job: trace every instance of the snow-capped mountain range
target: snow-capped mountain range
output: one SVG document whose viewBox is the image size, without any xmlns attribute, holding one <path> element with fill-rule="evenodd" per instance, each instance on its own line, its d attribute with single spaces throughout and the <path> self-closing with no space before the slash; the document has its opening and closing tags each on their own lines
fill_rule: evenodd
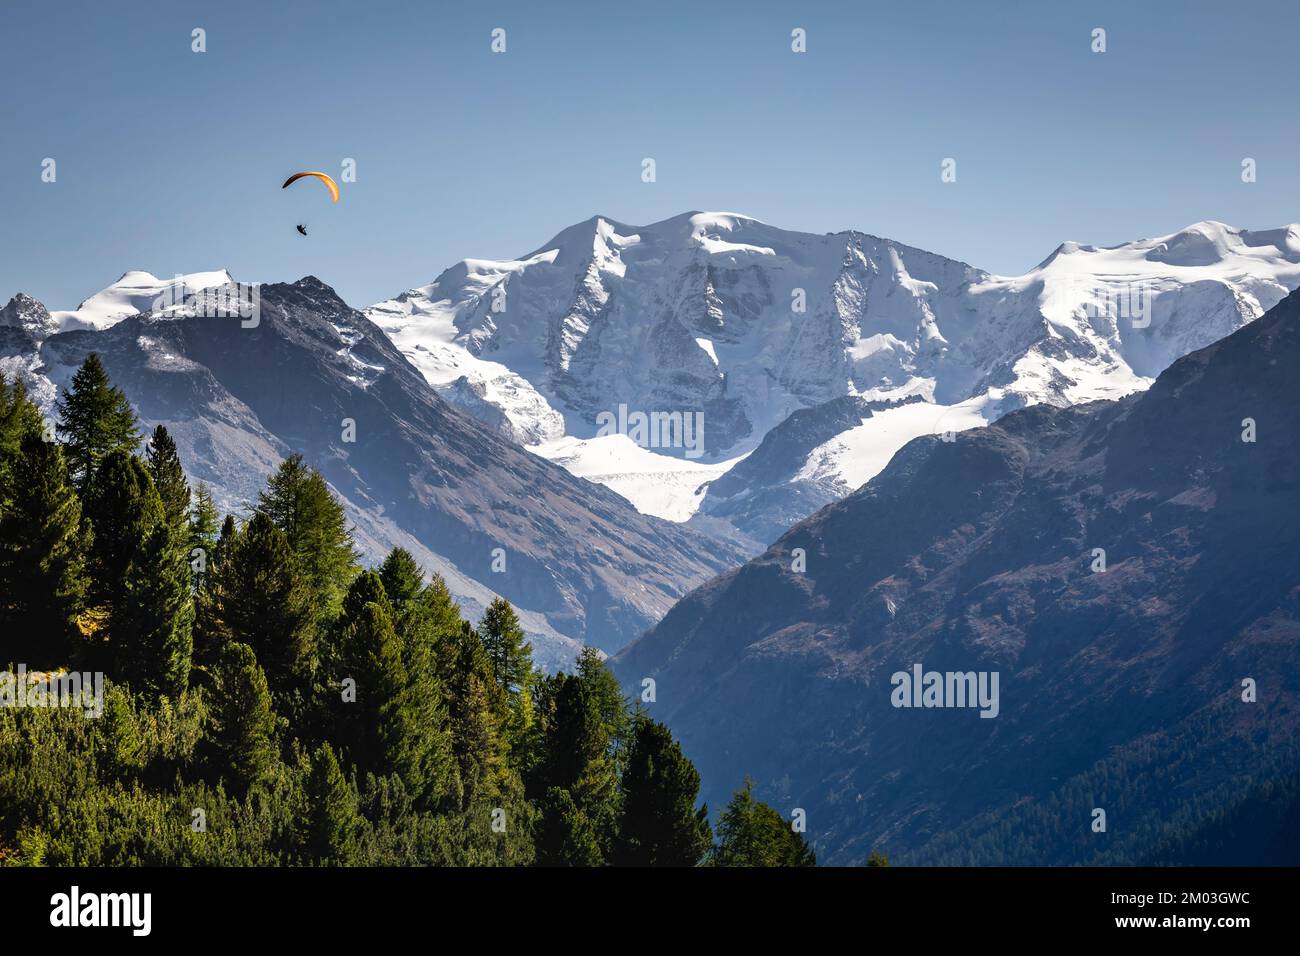
<svg viewBox="0 0 1300 956">
<path fill-rule="evenodd" d="M 530 450 L 621 493 L 643 512 L 681 521 L 700 513 L 722 518 L 761 541 L 875 476 L 899 447 L 917 435 L 961 431 L 1030 404 L 1068 405 L 1144 390 L 1174 359 L 1226 336 L 1263 313 L 1300 284 L 1300 224 L 1254 232 L 1207 220 L 1172 235 L 1105 248 L 1066 242 L 1024 276 L 1000 277 L 955 260 L 856 231 L 818 235 L 782 230 L 746 216 L 727 213 L 689 213 L 646 226 L 631 226 L 598 216 L 567 229 L 518 260 L 464 259 L 431 282 L 365 310 L 443 396 Z M 599 424 L 621 408 L 646 413 L 704 413 L 704 454 L 695 459 L 680 448 L 648 447 L 642 435 L 600 432 Z M 787 434 L 779 468 L 749 468 L 747 481 L 717 481 L 787 420 Z M 847 397 L 861 399 L 861 416 L 827 404 Z M 809 426 L 820 417 L 836 419 L 835 428 Z"/>
<path fill-rule="evenodd" d="M 51 312 L 30 296 L 18 294 L 0 311 L 0 375 L 21 378 L 48 417 L 55 417 L 55 399 L 90 352 L 98 353 L 112 381 L 124 391 L 146 431 L 161 423 L 172 434 L 191 480 L 208 483 L 221 509 L 246 515 L 268 476 L 289 453 L 298 452 L 320 470 L 343 504 L 365 560 L 376 563 L 394 546 L 406 547 L 427 571 L 440 573 L 467 615 L 476 618 L 495 595 L 513 602 L 533 643 L 534 659 L 548 669 L 569 666 L 584 642 L 612 652 L 645 631 L 685 592 L 744 559 L 736 546 L 675 523 L 639 514 L 624 498 L 533 454 L 442 399 L 380 329 L 314 277 L 250 288 L 231 283 L 226 273 L 203 273 L 164 281 L 144 273 L 130 274 L 70 312 Z"/>
<path fill-rule="evenodd" d="M 635 532 L 635 558 L 611 560 L 608 580 L 588 580 L 579 561 L 557 566 L 540 531 L 529 540 L 536 573 L 513 595 L 558 663 L 586 638 L 615 650 L 662 614 L 676 594 L 877 475 L 900 447 L 919 435 L 956 433 L 1031 404 L 1068 405 L 1140 391 L 1177 358 L 1227 336 L 1300 286 L 1300 225 L 1254 232 L 1206 221 L 1164 237 L 1104 249 L 1067 242 L 1023 277 L 1000 277 L 925 251 L 854 231 L 822 235 L 785 231 L 734 213 L 691 213 L 639 228 L 595 216 L 517 260 L 465 260 L 426 285 L 356 313 L 315 280 L 277 289 L 302 315 L 304 362 L 325 366 L 302 381 L 334 381 L 354 405 L 399 380 L 407 393 L 431 390 L 528 455 L 513 459 L 492 492 L 520 479 L 555 486 L 555 471 L 524 464 L 536 455 L 614 491 L 652 521 Z M 286 451 L 305 446 L 283 396 L 267 398 L 239 363 L 273 379 L 276 371 L 239 336 L 242 359 L 193 358 L 191 340 L 158 324 L 198 290 L 230 288 L 234 278 L 223 270 L 166 278 L 133 271 L 70 311 L 52 311 L 21 293 L 0 310 L 0 372 L 22 374 L 47 412 L 84 350 L 105 350 L 147 422 L 166 421 L 202 464 L 199 474 L 238 507 Z M 471 607 L 502 588 L 472 565 L 484 549 L 464 551 L 459 537 L 428 538 L 393 524 L 408 492 L 376 506 L 371 484 L 399 481 L 378 459 L 331 475 L 371 552 L 404 542 L 450 579 Z M 703 417 L 702 444 L 664 447 L 606 426 L 654 412 Z M 470 457 L 495 463 L 500 454 L 419 396 L 421 441 L 471 442 Z M 566 507 L 627 528 L 642 517 L 584 493 L 565 482 Z M 486 535 L 502 534 L 506 515 L 485 507 L 465 517 L 449 499 L 445 506 Z M 611 584 L 638 562 L 664 570 L 652 589 Z M 313 434 L 321 461 L 344 461 L 349 451 Z M 655 518 L 689 523 L 707 535 L 671 535 Z M 604 545 L 588 534 L 572 554 Z M 124 321 L 143 318 L 119 336 Z"/>
</svg>

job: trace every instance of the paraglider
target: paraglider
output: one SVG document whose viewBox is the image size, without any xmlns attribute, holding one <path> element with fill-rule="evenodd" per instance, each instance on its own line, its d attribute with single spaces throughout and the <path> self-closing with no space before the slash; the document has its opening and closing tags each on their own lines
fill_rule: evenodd
<svg viewBox="0 0 1300 956">
<path fill-rule="evenodd" d="M 311 177 L 319 179 L 329 191 L 333 202 L 337 203 L 340 197 L 338 185 L 330 176 L 325 173 L 317 171 L 302 171 L 291 175 L 282 185 L 283 190 L 297 181 L 306 177 Z M 295 227 L 300 235 L 306 237 L 308 233 L 304 224 L 300 224 Z"/>
<path fill-rule="evenodd" d="M 333 202 L 337 203 L 339 200 L 339 189 L 337 184 L 330 176 L 325 173 L 317 171 L 303 171 L 292 175 L 282 184 L 282 189 L 305 177 L 314 177 L 320 179 L 329 190 L 332 197 Z"/>
</svg>

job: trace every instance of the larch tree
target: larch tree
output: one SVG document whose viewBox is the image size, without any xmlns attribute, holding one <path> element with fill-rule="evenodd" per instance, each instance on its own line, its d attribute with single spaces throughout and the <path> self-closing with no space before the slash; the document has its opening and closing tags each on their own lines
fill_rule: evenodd
<svg viewBox="0 0 1300 956">
<path fill-rule="evenodd" d="M 713 855 L 714 865 L 729 867 L 796 867 L 816 865 L 816 856 L 802 835 L 773 807 L 753 797 L 753 782 L 747 778 L 743 788 L 735 793 L 720 816 L 717 829 L 717 843 Z"/>
<path fill-rule="evenodd" d="M 268 480 L 267 489 L 259 495 L 258 511 L 266 515 L 283 533 L 297 559 L 306 583 L 312 594 L 318 622 L 325 622 L 337 615 L 344 595 L 358 570 L 359 556 L 343 509 L 318 471 L 306 463 L 300 454 L 294 454 L 285 460 Z"/>
</svg>

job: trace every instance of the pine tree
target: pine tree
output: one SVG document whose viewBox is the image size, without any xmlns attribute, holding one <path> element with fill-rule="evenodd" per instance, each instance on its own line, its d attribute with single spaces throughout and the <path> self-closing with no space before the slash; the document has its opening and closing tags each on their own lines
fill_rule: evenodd
<svg viewBox="0 0 1300 956">
<path fill-rule="evenodd" d="M 259 497 L 258 511 L 267 515 L 286 537 L 312 594 L 319 623 L 328 620 L 339 614 L 342 598 L 356 573 L 359 556 L 343 509 L 318 471 L 306 464 L 300 454 L 294 454 L 284 461 L 268 481 L 268 487 Z"/>
<path fill-rule="evenodd" d="M 84 569 L 91 534 L 81 515 L 81 505 L 69 481 L 61 447 L 43 440 L 38 431 L 30 430 L 21 438 L 16 455 L 5 454 L 6 467 L 12 477 L 12 496 L 0 511 L 0 636 L 0 667 L 20 661 L 40 665 L 66 664 L 76 647 L 77 619 L 83 608 L 88 582 Z"/>
<path fill-rule="evenodd" d="M 182 528 L 189 519 L 190 489 L 181 464 L 175 443 L 164 426 L 157 425 L 146 448 L 146 460 L 157 491 L 162 502 L 164 514 L 169 523 Z"/>
<path fill-rule="evenodd" d="M 188 686 L 193 646 L 194 609 L 190 584 L 190 571 L 183 546 L 185 542 L 184 531 L 164 520 L 155 526 L 128 568 L 124 586 L 125 606 L 113 631 L 114 656 L 120 671 L 135 689 L 155 697 L 166 696 L 177 699 Z"/>
<path fill-rule="evenodd" d="M 204 588 L 208 573 L 215 556 L 215 550 L 218 539 L 218 515 L 211 489 L 201 481 L 194 492 L 194 505 L 189 525 L 188 555 L 191 566 L 193 588 L 198 592 Z"/>
<path fill-rule="evenodd" d="M 396 546 L 388 554 L 379 569 L 379 576 L 387 596 L 394 609 L 399 609 L 418 599 L 424 587 L 423 572 L 408 550 Z"/>
<path fill-rule="evenodd" d="M 602 866 L 604 860 L 594 827 L 575 802 L 567 790 L 553 788 L 548 790 L 540 804 L 540 818 L 535 838 L 536 848 L 536 864 L 543 866 Z"/>
<path fill-rule="evenodd" d="M 753 797 L 751 780 L 747 778 L 744 787 L 735 793 L 720 817 L 717 830 L 718 843 L 713 856 L 714 865 L 730 867 L 785 867 L 816 866 L 816 857 L 802 835 L 796 832 L 777 810 Z"/>
<path fill-rule="evenodd" d="M 284 702 L 285 694 L 301 689 L 315 667 L 315 616 L 310 593 L 285 536 L 264 513 L 257 512 L 230 543 L 229 554 L 219 554 L 218 574 L 221 584 L 215 614 L 231 640 L 251 646 L 280 702 Z"/>
<path fill-rule="evenodd" d="M 398 771 L 405 780 L 417 762 L 411 753 L 413 728 L 409 724 L 410 715 L 405 711 L 403 695 L 407 682 L 400 641 L 396 633 L 386 602 L 370 601 L 365 604 L 348 620 L 345 659 L 350 665 L 348 675 L 356 681 L 357 703 L 351 707 L 357 714 L 350 755 L 361 771 L 382 775 Z"/>
<path fill-rule="evenodd" d="M 305 787 L 309 810 L 304 843 L 310 856 L 321 863 L 336 865 L 347 865 L 353 862 L 358 853 L 358 838 L 364 824 L 358 809 L 358 797 L 345 777 L 332 748 L 327 744 L 321 744 L 312 755 L 310 773 Z"/>
<path fill-rule="evenodd" d="M 203 563 L 204 571 L 198 578 L 199 586 L 195 593 L 194 662 L 196 670 L 203 672 L 215 663 L 222 646 L 232 638 L 225 617 L 225 608 L 231 601 L 231 592 L 228 582 L 233 583 L 233 572 L 227 560 L 237 538 L 238 530 L 233 516 L 227 515 L 222 524 L 220 534 L 205 554 Z"/>
<path fill-rule="evenodd" d="M 418 609 L 409 607 L 395 623 L 379 574 L 366 571 L 357 577 L 345 598 L 339 656 L 342 676 L 356 681 L 357 703 L 343 704 L 342 737 L 360 770 L 380 776 L 396 772 L 420 810 L 438 805 L 455 791 L 453 756 L 441 692 L 429 650 L 420 634 L 400 634 L 397 623 L 416 626 Z"/>
<path fill-rule="evenodd" d="M 684 755 L 667 727 L 642 715 L 636 718 L 623 783 L 623 808 L 614 860 L 619 865 L 648 866 L 693 866 L 700 863 L 712 843 L 706 805 L 696 809 L 700 780 L 697 770 Z"/>
<path fill-rule="evenodd" d="M 266 677 L 250 647 L 240 643 L 229 643 L 224 648 L 216 665 L 212 741 L 214 769 L 239 795 L 268 779 L 273 769 L 276 758 L 274 735 L 277 722 L 271 703 Z"/>
<path fill-rule="evenodd" d="M 25 386 L 21 379 L 15 379 L 11 386 L 4 375 L 0 372 L 0 510 L 9 501 L 12 493 L 12 465 L 19 453 L 22 440 L 28 433 L 42 434 L 44 425 L 43 418 L 38 407 L 28 396 Z"/>
<path fill-rule="evenodd" d="M 116 449 L 104 456 L 89 484 L 85 500 L 85 509 L 94 533 L 91 555 L 92 596 L 96 603 L 107 606 L 111 614 L 121 609 L 126 572 L 131 561 L 162 516 L 162 504 L 146 467 L 137 457 L 122 449 Z"/>
<path fill-rule="evenodd" d="M 609 750 L 609 740 L 596 702 L 580 677 L 561 673 L 548 681 L 544 689 L 544 731 L 540 749 L 542 757 L 535 771 L 534 791 L 561 790 L 568 794 L 590 828 L 603 859 L 607 859 L 614 848 L 620 806 L 619 781 Z"/>
<path fill-rule="evenodd" d="M 426 623 L 433 654 L 435 670 L 444 695 L 444 701 L 450 707 L 456 677 L 463 631 L 469 624 L 461 618 L 461 610 L 452 597 L 442 577 L 435 573 L 418 595 L 417 606 L 422 610 L 422 620 Z"/>
<path fill-rule="evenodd" d="M 113 451 L 135 452 L 140 443 L 136 417 L 123 392 L 112 385 L 97 353 L 91 352 L 74 375 L 71 386 L 56 405 L 60 418 L 57 428 L 59 436 L 64 439 L 70 474 L 79 491 L 84 491 L 103 458 Z"/>
</svg>

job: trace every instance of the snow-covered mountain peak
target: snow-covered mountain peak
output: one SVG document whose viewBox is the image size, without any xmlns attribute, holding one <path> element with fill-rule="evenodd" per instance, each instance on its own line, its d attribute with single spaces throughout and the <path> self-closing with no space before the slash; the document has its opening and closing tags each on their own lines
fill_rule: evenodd
<svg viewBox="0 0 1300 956">
<path fill-rule="evenodd" d="M 116 282 L 86 299 L 75 309 L 52 312 L 53 319 L 60 331 L 83 329 L 102 330 L 129 316 L 152 310 L 159 301 L 178 302 L 201 290 L 229 284 L 235 281 L 228 271 L 224 269 L 210 272 L 199 272 L 162 279 L 144 271 L 127 271 Z"/>
<path fill-rule="evenodd" d="M 41 338 L 56 331 L 57 327 L 49 312 L 42 303 L 27 294 L 19 292 L 0 310 L 0 327 L 17 328 L 36 338 Z"/>
<path fill-rule="evenodd" d="M 1122 275 L 1156 277 L 1177 277 L 1180 270 L 1198 270 L 1203 278 L 1232 276 L 1250 272 L 1272 275 L 1278 272 L 1289 272 L 1300 263 L 1300 223 L 1272 229 L 1251 231 L 1207 219 L 1188 226 L 1172 234 L 1105 247 L 1065 242 L 1030 274 L 1052 269 L 1102 275 Z"/>
<path fill-rule="evenodd" d="M 611 485 L 647 511 L 681 519 L 703 501 L 700 468 L 716 469 L 745 456 L 794 411 L 814 408 L 847 396 L 882 403 L 916 395 L 944 409 L 877 410 L 873 420 L 815 450 L 802 474 L 861 481 L 866 469 L 837 463 L 881 461 L 861 443 L 897 447 L 911 435 L 972 424 L 1027 404 L 1082 402 L 1141 390 L 1174 358 L 1219 339 L 1259 315 L 1300 283 L 1300 226 L 1250 231 L 1207 220 L 1165 236 L 1109 247 L 1067 242 L 1023 276 L 996 276 L 956 260 L 855 230 L 818 234 L 789 231 L 738 213 L 692 211 L 639 227 L 599 214 L 558 232 L 550 241 L 517 259 L 467 259 L 441 273 L 435 281 L 366 310 L 448 400 L 576 472 Z M 621 412 L 703 415 L 703 457 L 688 462 L 684 447 L 649 443 L 630 456 L 598 424 Z M 664 502 L 670 485 L 690 500 Z"/>
</svg>

